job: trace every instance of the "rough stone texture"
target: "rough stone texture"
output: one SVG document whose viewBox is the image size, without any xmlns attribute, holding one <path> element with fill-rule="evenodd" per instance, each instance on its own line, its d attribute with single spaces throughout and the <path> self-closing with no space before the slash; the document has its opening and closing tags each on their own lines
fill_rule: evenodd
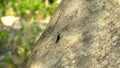
<svg viewBox="0 0 120 68">
<path fill-rule="evenodd" d="M 29 60 L 28 64 L 28 68 L 120 68 L 120 0 L 63 0 L 57 9 L 52 18 L 47 28 L 44 32 L 36 45 L 37 45 L 34 49 L 32 54 Z"/>
</svg>

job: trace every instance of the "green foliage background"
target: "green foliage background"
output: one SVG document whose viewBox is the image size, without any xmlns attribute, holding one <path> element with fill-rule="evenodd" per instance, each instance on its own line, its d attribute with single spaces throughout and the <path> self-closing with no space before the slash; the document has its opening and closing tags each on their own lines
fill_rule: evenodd
<svg viewBox="0 0 120 68">
<path fill-rule="evenodd" d="M 26 20 L 25 23 L 22 24 L 22 28 L 20 30 L 16 30 L 9 28 L 2 28 L 4 27 L 0 26 L 0 68 L 25 68 L 25 66 L 29 56 L 30 56 L 31 52 L 34 47 L 34 46 L 36 39 L 43 30 L 41 27 L 35 24 L 35 20 L 39 20 L 43 19 L 52 14 L 54 10 L 58 4 L 58 0 L 0 0 L 0 18 L 4 16 L 12 15 L 13 16 L 17 16 L 25 20 Z M 43 25 L 46 26 L 46 25 L 47 24 Z"/>
</svg>

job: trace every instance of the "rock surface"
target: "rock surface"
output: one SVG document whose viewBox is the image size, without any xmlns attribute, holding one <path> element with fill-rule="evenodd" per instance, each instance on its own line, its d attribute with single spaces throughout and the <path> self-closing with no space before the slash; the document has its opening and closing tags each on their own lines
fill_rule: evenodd
<svg viewBox="0 0 120 68">
<path fill-rule="evenodd" d="M 120 68 L 120 11 L 120 1 L 118 0 L 63 0 L 62 2 L 54 14 L 47 28 L 44 32 L 36 45 L 30 58 L 28 64 L 27 68 Z"/>
</svg>

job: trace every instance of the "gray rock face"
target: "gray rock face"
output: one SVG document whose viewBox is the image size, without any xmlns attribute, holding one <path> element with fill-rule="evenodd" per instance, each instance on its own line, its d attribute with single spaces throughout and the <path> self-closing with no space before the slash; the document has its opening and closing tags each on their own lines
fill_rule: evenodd
<svg viewBox="0 0 120 68">
<path fill-rule="evenodd" d="M 63 0 L 62 2 L 54 14 L 49 24 L 49 25 L 42 35 L 35 47 L 31 56 L 28 63 L 28 68 L 120 68 L 120 11 L 120 1 L 118 0 Z"/>
</svg>

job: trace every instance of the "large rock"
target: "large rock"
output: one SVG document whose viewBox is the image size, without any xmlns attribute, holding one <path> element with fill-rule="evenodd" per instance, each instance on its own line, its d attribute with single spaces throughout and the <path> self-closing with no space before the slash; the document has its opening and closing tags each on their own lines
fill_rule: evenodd
<svg viewBox="0 0 120 68">
<path fill-rule="evenodd" d="M 28 68 L 120 68 L 120 1 L 118 0 L 62 0 L 62 2 L 54 14 L 47 28 L 44 32 L 36 45 L 30 58 L 28 64 Z"/>
</svg>

